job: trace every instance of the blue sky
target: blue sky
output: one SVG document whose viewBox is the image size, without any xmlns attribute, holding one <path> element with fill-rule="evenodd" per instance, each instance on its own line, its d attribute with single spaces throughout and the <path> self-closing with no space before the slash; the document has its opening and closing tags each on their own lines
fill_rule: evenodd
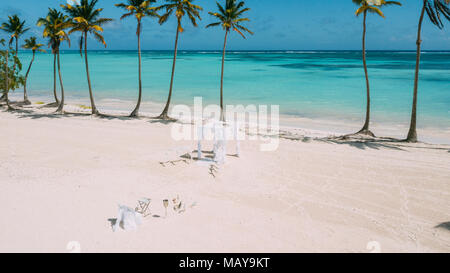
<svg viewBox="0 0 450 273">
<path fill-rule="evenodd" d="M 234 33 L 230 39 L 227 49 L 240 50 L 334 50 L 361 49 L 362 18 L 357 18 L 354 14 L 356 7 L 351 0 L 246 0 L 246 5 L 252 9 L 247 16 L 252 20 L 247 26 L 256 33 L 245 40 Z M 402 0 L 403 7 L 392 6 L 384 8 L 386 20 L 371 14 L 368 19 L 368 29 L 367 46 L 369 50 L 408 50 L 415 49 L 415 44 L 418 20 L 421 6 L 419 0 Z M 205 29 L 206 25 L 212 22 L 212 18 L 206 12 L 216 10 L 215 0 L 193 0 L 197 4 L 203 6 L 202 20 L 197 28 L 192 27 L 187 21 L 184 23 L 186 31 L 181 35 L 179 48 L 187 50 L 194 49 L 202 49 L 211 50 L 220 49 L 223 44 L 223 32 L 220 28 L 212 29 Z M 134 19 L 118 20 L 123 12 L 113 5 L 122 1 L 106 0 L 100 0 L 98 6 L 104 8 L 103 17 L 115 18 L 117 20 L 105 27 L 104 35 L 108 44 L 108 49 L 136 49 L 136 37 L 135 33 L 136 23 Z M 2 0 L 0 11 L 1 21 L 5 20 L 7 15 L 18 14 L 33 28 L 26 36 L 33 35 L 41 37 L 42 30 L 34 25 L 38 17 L 45 17 L 48 7 L 59 7 L 66 0 Z M 173 19 L 161 27 L 154 19 L 145 19 L 142 43 L 142 48 L 148 50 L 172 50 L 175 35 L 176 23 Z M 445 30 L 439 30 L 426 19 L 423 30 L 423 49 L 428 50 L 450 50 L 450 24 L 447 22 Z M 89 49 L 98 49 L 102 48 L 95 40 L 89 40 Z M 76 35 L 74 35 L 72 44 L 76 45 Z M 5 33 L 0 33 L 0 37 L 5 37 Z"/>
</svg>

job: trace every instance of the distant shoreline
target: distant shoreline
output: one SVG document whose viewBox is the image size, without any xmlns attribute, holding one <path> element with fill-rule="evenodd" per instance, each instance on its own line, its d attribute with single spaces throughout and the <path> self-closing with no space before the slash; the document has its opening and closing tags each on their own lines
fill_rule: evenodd
<svg viewBox="0 0 450 273">
<path fill-rule="evenodd" d="M 279 105 L 288 126 L 318 129 L 325 132 L 353 133 L 359 130 L 363 123 L 365 106 L 365 88 L 360 50 L 336 51 L 231 51 L 227 52 L 226 74 L 224 80 L 224 94 L 225 104 L 240 105 Z M 368 65 L 372 90 L 372 124 L 377 135 L 405 138 L 411 118 L 411 101 L 414 82 L 415 51 L 370 51 Z M 90 67 L 94 96 L 98 103 L 99 110 L 132 112 L 138 98 L 137 51 L 105 50 L 93 50 L 89 53 L 91 58 Z M 421 66 L 419 93 L 421 100 L 419 106 L 419 129 L 426 130 L 424 141 L 436 143 L 448 143 L 450 137 L 447 83 L 450 79 L 447 72 L 450 67 L 450 52 L 424 51 Z M 215 104 L 219 102 L 221 52 L 209 50 L 180 50 L 174 84 L 173 103 L 192 106 L 194 97 L 203 97 L 205 104 Z M 162 104 L 166 101 L 170 80 L 170 73 L 173 51 L 149 50 L 142 53 L 143 111 L 156 114 L 164 108 Z M 62 76 L 65 89 L 66 103 L 90 105 L 83 61 L 77 50 L 68 50 L 61 53 Z M 48 100 L 53 92 L 52 59 L 50 54 L 37 56 L 29 78 L 28 89 L 32 101 Z M 18 55 L 24 58 L 24 66 L 31 59 L 31 52 L 22 52 Z M 57 94 L 61 93 L 58 85 Z M 16 90 L 19 95 L 22 90 Z"/>
<path fill-rule="evenodd" d="M 321 117 L 306 117 L 293 114 L 280 113 L 280 130 L 298 134 L 299 133 L 308 137 L 319 137 L 338 136 L 356 132 L 361 125 L 362 120 L 346 119 L 339 118 L 333 119 Z M 432 144 L 441 145 L 450 145 L 450 126 L 446 128 L 444 127 L 422 126 L 419 124 L 419 129 L 421 134 L 420 141 Z M 133 100 L 111 99 L 97 99 L 100 112 L 112 115 L 128 115 L 132 106 L 135 102 Z M 372 122 L 373 130 L 377 136 L 384 137 L 391 137 L 401 139 L 406 138 L 403 134 L 407 132 L 408 123 L 386 122 Z M 144 101 L 142 104 L 142 115 L 146 117 L 157 116 L 158 112 L 164 107 L 163 103 L 151 101 Z M 84 106 L 88 107 L 89 103 L 87 99 L 74 98 L 68 97 L 66 101 L 67 106 L 78 111 L 84 111 L 80 106 Z M 34 96 L 30 96 L 34 106 L 39 102 L 49 103 L 51 102 L 49 97 Z M 12 101 L 21 101 L 20 94 L 15 94 L 11 97 Z M 186 103 L 187 107 L 192 107 L 191 103 Z M 204 106 L 208 105 L 206 102 Z M 176 102 L 173 106 L 177 105 Z"/>
<path fill-rule="evenodd" d="M 346 50 L 266 50 L 263 49 L 259 50 L 227 50 L 227 53 L 240 52 L 259 53 L 257 52 L 272 53 L 276 53 L 278 52 L 283 53 L 292 52 L 296 53 L 309 52 L 328 53 L 339 52 L 360 52 L 362 51 L 357 49 L 351 50 L 352 49 Z M 137 49 L 92 49 L 87 51 L 90 52 L 137 52 Z M 213 50 L 199 49 L 178 49 L 180 53 L 185 52 L 196 52 L 194 53 L 203 52 L 208 52 L 215 53 L 213 52 L 223 53 L 220 49 Z M 366 52 L 387 52 L 385 53 L 394 52 L 392 53 L 401 52 L 407 52 L 416 53 L 416 50 L 366 50 Z M 173 52 L 173 50 L 159 49 L 151 49 L 147 50 L 142 48 L 141 52 Z M 421 50 L 421 52 L 441 53 L 450 53 L 450 49 L 446 50 Z M 79 53 L 79 50 L 75 49 L 61 49 L 61 53 L 68 52 L 74 52 Z M 19 52 L 27 52 L 29 51 L 19 49 Z M 45 54 L 47 53 L 39 53 L 41 54 Z M 48 51 L 47 54 L 50 54 Z"/>
</svg>

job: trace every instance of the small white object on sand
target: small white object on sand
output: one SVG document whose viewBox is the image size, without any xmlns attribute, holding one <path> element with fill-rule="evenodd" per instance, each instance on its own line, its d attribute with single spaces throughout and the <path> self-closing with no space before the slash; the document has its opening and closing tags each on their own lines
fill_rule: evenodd
<svg viewBox="0 0 450 273">
<path fill-rule="evenodd" d="M 126 231 L 130 231 L 138 229 L 137 228 L 137 226 L 142 224 L 142 216 L 134 210 L 130 208 L 125 206 L 119 205 L 119 209 L 118 216 L 116 222 L 113 227 L 114 232 L 120 227 Z"/>
<path fill-rule="evenodd" d="M 219 164 L 223 164 L 225 163 L 226 151 L 226 132 L 225 128 L 222 123 L 216 123 L 214 126 L 214 161 L 218 163 Z"/>
</svg>

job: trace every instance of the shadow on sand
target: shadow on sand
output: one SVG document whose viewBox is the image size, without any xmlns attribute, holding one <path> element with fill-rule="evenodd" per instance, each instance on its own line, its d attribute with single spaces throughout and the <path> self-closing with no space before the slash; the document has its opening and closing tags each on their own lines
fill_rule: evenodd
<svg viewBox="0 0 450 273">
<path fill-rule="evenodd" d="M 449 231 L 450 231 L 450 222 L 444 222 L 440 224 L 435 227 L 436 228 L 440 228 L 445 229 Z"/>
<path fill-rule="evenodd" d="M 415 143 L 410 143 L 403 139 L 399 139 L 386 137 L 372 137 L 360 135 L 348 135 L 332 137 L 315 138 L 298 135 L 293 134 L 288 132 L 283 132 L 279 135 L 281 139 L 285 139 L 293 141 L 300 141 L 305 143 L 309 143 L 313 141 L 325 143 L 343 145 L 347 145 L 359 149 L 363 150 L 374 149 L 372 150 L 388 149 L 400 151 L 408 151 L 404 148 L 422 149 L 450 151 L 449 147 L 441 147 L 444 145 L 437 145 L 429 144 L 421 142 Z"/>
<path fill-rule="evenodd" d="M 107 220 L 110 222 L 111 229 L 114 230 L 114 226 L 115 226 L 117 222 L 117 218 L 111 218 Z"/>
<path fill-rule="evenodd" d="M 402 139 L 398 139 L 385 137 L 373 137 L 355 134 L 349 135 L 318 138 L 320 137 L 310 137 L 286 131 L 279 132 L 279 138 L 294 141 L 300 141 L 304 143 L 318 142 L 341 145 L 345 145 L 362 150 L 373 150 L 388 149 L 400 151 L 408 151 L 404 148 L 420 149 L 439 150 L 450 152 L 448 145 L 436 145 L 424 143 L 409 143 Z M 92 113 L 74 112 L 70 112 L 58 113 L 54 112 L 50 113 L 37 113 L 32 106 L 30 107 L 24 106 L 20 108 L 12 107 L 12 109 L 4 110 L 12 113 L 19 114 L 17 118 L 28 118 L 32 119 L 49 118 L 74 117 L 81 117 L 92 116 Z M 180 120 L 172 119 L 162 119 L 155 117 L 145 116 L 133 117 L 122 115 L 112 115 L 102 113 L 92 117 L 96 117 L 101 119 L 126 121 L 133 120 L 148 120 L 149 123 L 153 124 L 160 123 L 158 124 L 168 125 L 176 123 L 185 124 L 193 124 L 191 123 L 187 123 Z M 37 107 L 37 109 L 54 107 L 55 103 L 52 103 Z M 20 103 L 12 102 L 11 105 L 18 106 L 20 107 Z M 0 106 L 5 106 L 3 102 Z"/>
<path fill-rule="evenodd" d="M 390 138 L 354 138 L 346 136 L 342 137 L 329 137 L 316 140 L 327 143 L 344 145 L 348 145 L 355 148 L 363 150 L 371 149 L 378 150 L 385 148 L 386 149 L 396 150 L 401 151 L 405 151 L 404 148 L 407 147 L 400 144 L 401 143 L 407 143 L 402 140 Z"/>
<path fill-rule="evenodd" d="M 21 113 L 25 115 L 21 115 L 17 118 L 24 119 L 28 118 L 32 119 L 49 118 L 54 119 L 58 119 L 64 117 L 83 117 L 88 116 L 91 114 L 81 113 L 72 113 L 68 112 L 60 113 L 55 112 L 49 113 L 36 113 L 32 111 L 24 110 L 13 111 L 16 113 Z"/>
<path fill-rule="evenodd" d="M 157 123 L 165 125 L 173 124 L 174 123 L 178 123 L 179 121 L 175 119 L 162 119 L 155 117 L 151 117 L 149 122 L 153 124 Z"/>
</svg>

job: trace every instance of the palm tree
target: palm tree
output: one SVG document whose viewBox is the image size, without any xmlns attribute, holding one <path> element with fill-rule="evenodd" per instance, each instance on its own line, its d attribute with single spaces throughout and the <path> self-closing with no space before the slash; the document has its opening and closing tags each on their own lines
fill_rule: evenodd
<svg viewBox="0 0 450 273">
<path fill-rule="evenodd" d="M 247 18 L 242 17 L 244 13 L 250 10 L 249 8 L 244 8 L 245 4 L 243 1 L 239 2 L 235 0 L 226 0 L 226 4 L 225 7 L 221 6 L 218 2 L 216 2 L 219 12 L 209 12 L 210 15 L 215 17 L 220 21 L 207 25 L 207 28 L 217 26 L 221 26 L 225 30 L 225 34 L 223 50 L 222 63 L 221 77 L 220 98 L 221 117 L 221 121 L 225 120 L 224 114 L 223 97 L 223 90 L 224 68 L 225 57 L 227 41 L 228 35 L 231 30 L 235 31 L 241 35 L 245 40 L 246 38 L 243 33 L 247 32 L 253 35 L 253 32 L 241 25 L 242 22 L 246 22 L 251 21 Z"/>
<path fill-rule="evenodd" d="M 92 34 L 96 40 L 103 44 L 106 48 L 106 43 L 103 36 L 101 34 L 103 30 L 102 26 L 106 23 L 113 21 L 113 19 L 107 18 L 99 18 L 102 8 L 94 8 L 99 0 L 81 0 L 80 3 L 76 3 L 75 5 L 66 4 L 61 6 L 69 15 L 72 19 L 72 28 L 69 32 L 69 34 L 76 32 L 81 32 L 80 43 L 80 53 L 82 56 L 83 44 L 84 46 L 85 64 L 90 97 L 92 113 L 94 115 L 100 115 L 95 105 L 90 78 L 88 61 L 87 50 L 87 40 L 88 34 Z"/>
<path fill-rule="evenodd" d="M 367 98 L 366 119 L 363 128 L 356 134 L 363 134 L 368 135 L 374 137 L 374 134 L 369 130 L 370 118 L 371 101 L 370 94 L 370 86 L 367 66 L 366 57 L 366 25 L 367 13 L 374 13 L 384 18 L 386 18 L 380 9 L 380 7 L 391 5 L 397 5 L 401 6 L 401 3 L 395 1 L 373 0 L 351 0 L 360 7 L 356 10 L 356 17 L 363 13 L 363 28 L 362 49 L 363 63 L 366 81 L 367 94 Z"/>
<path fill-rule="evenodd" d="M 417 142 L 417 133 L 416 129 L 417 125 L 417 102 L 418 92 L 419 70 L 420 66 L 421 44 L 422 42 L 421 37 L 421 33 L 422 25 L 425 13 L 426 12 L 431 22 L 440 29 L 444 28 L 443 21 L 444 19 L 450 20 L 450 7 L 449 9 L 450 0 L 423 0 L 423 5 L 420 16 L 418 27 L 417 42 L 416 41 L 417 48 L 416 63 L 415 74 L 414 89 L 412 111 L 410 127 L 406 141 L 411 142 Z"/>
<path fill-rule="evenodd" d="M 148 1 L 140 0 L 128 0 L 127 4 L 121 3 L 115 6 L 126 9 L 128 11 L 120 18 L 122 19 L 134 15 L 137 20 L 137 29 L 136 33 L 138 42 L 138 57 L 139 61 L 138 65 L 139 81 L 139 93 L 137 105 L 133 112 L 131 113 L 130 117 L 136 117 L 139 115 L 139 111 L 142 98 L 142 81 L 141 54 L 141 50 L 140 37 L 142 29 L 142 18 L 147 16 L 152 17 L 160 17 L 154 10 L 157 8 L 151 7 L 151 3 L 155 3 L 157 0 L 146 0 Z"/>
<path fill-rule="evenodd" d="M 182 33 L 184 30 L 181 24 L 183 17 L 187 14 L 193 26 L 197 28 L 197 19 L 201 20 L 200 13 L 203 9 L 203 8 L 197 5 L 192 4 L 193 0 L 166 0 L 167 3 L 159 7 L 158 6 L 158 10 L 165 9 L 165 13 L 160 18 L 159 23 L 164 24 L 174 12 L 177 19 L 177 26 L 175 42 L 175 46 L 173 62 L 171 78 L 169 94 L 167 102 L 165 107 L 158 119 L 168 120 L 170 119 L 168 115 L 172 94 L 174 77 L 176 61 L 177 57 L 177 49 L 178 45 L 179 33 Z"/>
<path fill-rule="evenodd" d="M 25 40 L 25 44 L 22 46 L 24 49 L 28 49 L 32 50 L 33 55 L 27 71 L 25 76 L 24 89 L 24 103 L 27 104 L 31 104 L 28 98 L 27 94 L 26 85 L 28 77 L 30 71 L 35 58 L 35 55 L 36 51 L 42 52 L 46 51 L 40 48 L 44 45 L 42 44 L 38 44 L 37 42 L 37 38 L 35 37 L 29 37 L 31 38 Z"/>
<path fill-rule="evenodd" d="M 53 65 L 53 88 L 54 93 L 55 103 L 58 107 L 57 112 L 62 112 L 64 105 L 64 90 L 61 76 L 59 50 L 62 41 L 68 41 L 70 46 L 70 40 L 65 30 L 71 26 L 71 22 L 67 16 L 55 9 L 49 8 L 49 11 L 47 17 L 38 19 L 37 24 L 39 26 L 44 26 L 43 37 L 48 38 L 48 47 L 52 49 L 52 52 L 54 56 Z M 58 73 L 60 82 L 61 90 L 61 103 L 58 99 L 56 92 L 56 67 L 58 67 Z"/>
<path fill-rule="evenodd" d="M 10 38 L 9 43 L 10 47 L 15 40 L 15 54 L 16 60 L 18 56 L 18 52 L 19 42 L 20 36 L 27 32 L 30 28 L 25 28 L 25 21 L 21 21 L 17 14 L 12 16 L 8 16 L 8 21 L 3 23 L 2 24 L 0 28 L 11 35 Z M 16 62 L 15 60 L 13 67 L 13 74 L 14 74 L 16 66 Z M 3 95 L 0 99 L 0 100 L 4 98 Z"/>
</svg>

